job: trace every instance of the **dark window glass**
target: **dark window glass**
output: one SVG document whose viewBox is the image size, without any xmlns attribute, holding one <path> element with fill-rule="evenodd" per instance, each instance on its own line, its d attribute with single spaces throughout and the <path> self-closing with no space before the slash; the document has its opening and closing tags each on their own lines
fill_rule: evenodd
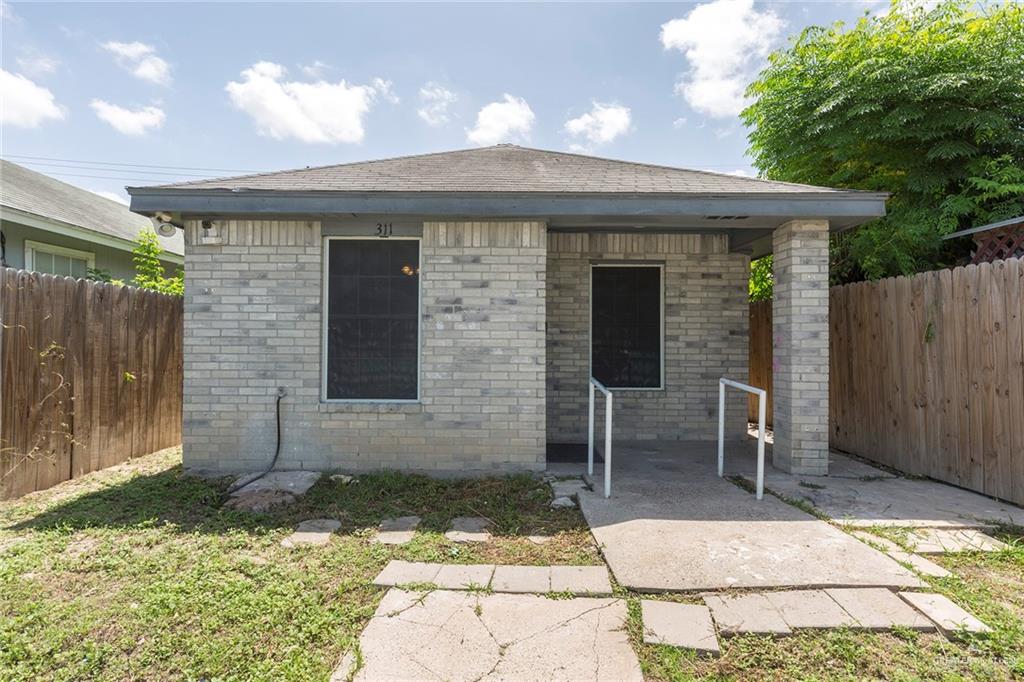
<svg viewBox="0 0 1024 682">
<path fill-rule="evenodd" d="M 327 399 L 417 399 L 419 241 L 413 240 L 328 240 L 327 366 Z"/>
<path fill-rule="evenodd" d="M 660 388 L 661 381 L 661 268 L 649 266 L 594 266 L 592 270 L 592 339 L 591 370 L 594 377 L 609 387 L 632 388 Z"/>
</svg>

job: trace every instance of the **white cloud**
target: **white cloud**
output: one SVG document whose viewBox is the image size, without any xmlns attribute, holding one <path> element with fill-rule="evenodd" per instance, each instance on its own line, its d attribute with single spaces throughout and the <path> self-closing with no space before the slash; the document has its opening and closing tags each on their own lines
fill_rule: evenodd
<svg viewBox="0 0 1024 682">
<path fill-rule="evenodd" d="M 535 120 L 535 114 L 525 100 L 508 94 L 503 94 L 503 100 L 487 104 L 478 112 L 475 127 L 466 131 L 468 141 L 473 144 L 484 146 L 515 140 L 524 140 L 528 139 Z"/>
<path fill-rule="evenodd" d="M 589 148 L 608 143 L 630 131 L 631 123 L 631 110 L 627 107 L 615 104 L 604 104 L 597 102 L 593 102 L 591 110 L 576 118 L 566 121 L 564 128 L 567 133 L 575 138 L 582 138 L 586 141 L 585 145 L 574 144 L 574 148 Z"/>
<path fill-rule="evenodd" d="M 0 21 L 9 21 L 13 23 L 17 23 L 20 22 L 20 18 L 13 11 L 9 3 L 4 0 L 0 0 Z"/>
<path fill-rule="evenodd" d="M 302 65 L 299 67 L 303 74 L 310 78 L 317 79 L 323 78 L 324 73 L 328 66 L 327 64 L 319 60 L 315 60 L 312 64 Z"/>
<path fill-rule="evenodd" d="M 419 89 L 420 106 L 417 110 L 417 115 L 430 126 L 438 127 L 450 122 L 449 107 L 457 101 L 457 94 L 434 82 L 429 82 Z"/>
<path fill-rule="evenodd" d="M 55 72 L 61 63 L 59 59 L 46 55 L 33 52 L 21 55 L 16 59 L 22 73 L 32 76 L 41 76 L 51 74 Z"/>
<path fill-rule="evenodd" d="M 259 133 L 277 139 L 294 138 L 307 143 L 359 143 L 365 138 L 364 121 L 378 97 L 397 102 L 397 97 L 391 92 L 391 82 L 376 78 L 370 85 L 357 85 L 341 80 L 336 83 L 321 81 L 311 82 L 285 81 L 286 68 L 272 62 L 259 62 L 242 72 L 240 81 L 229 82 L 225 87 L 235 107 L 251 116 L 255 122 Z"/>
<path fill-rule="evenodd" d="M 674 120 L 672 125 L 674 129 L 681 129 L 685 127 L 687 123 L 688 119 L 684 117 L 681 117 Z"/>
<path fill-rule="evenodd" d="M 170 66 L 166 61 L 156 55 L 154 47 L 137 41 L 129 43 L 109 41 L 101 45 L 104 49 L 113 54 L 118 64 L 138 78 L 160 85 L 169 85 L 171 81 Z"/>
<path fill-rule="evenodd" d="M 93 99 L 90 103 L 90 107 L 94 110 L 98 118 L 111 125 L 114 129 L 123 134 L 133 136 L 142 136 L 152 129 L 159 129 L 165 121 L 165 113 L 160 108 L 153 106 L 148 106 L 133 110 L 126 108 L 97 99 Z"/>
<path fill-rule="evenodd" d="M 95 194 L 127 206 L 129 205 L 129 201 L 124 195 L 113 192 L 102 190 L 90 190 Z"/>
<path fill-rule="evenodd" d="M 61 120 L 65 118 L 65 111 L 56 103 L 53 93 L 48 89 L 38 85 L 24 76 L 0 69 L 0 124 L 34 129 L 47 120 Z"/>
<path fill-rule="evenodd" d="M 664 49 L 676 49 L 684 53 L 690 69 L 677 83 L 676 89 L 696 111 L 715 117 L 729 117 L 737 115 L 746 105 L 745 88 L 775 44 L 784 26 L 782 19 L 771 8 L 762 12 L 755 9 L 753 0 L 715 0 L 697 6 L 684 18 L 672 20 L 662 25 L 660 38 Z"/>
</svg>

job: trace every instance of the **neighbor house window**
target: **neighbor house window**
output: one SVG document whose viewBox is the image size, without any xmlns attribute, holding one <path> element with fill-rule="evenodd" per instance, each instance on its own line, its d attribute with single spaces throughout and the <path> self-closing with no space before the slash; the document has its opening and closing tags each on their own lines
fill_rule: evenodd
<svg viewBox="0 0 1024 682">
<path fill-rule="evenodd" d="M 26 269 L 50 274 L 80 278 L 85 278 L 88 269 L 94 267 L 94 253 L 26 240 L 25 245 L 25 263 Z"/>
<path fill-rule="evenodd" d="M 363 239 L 327 238 L 325 340 L 325 397 L 329 400 L 416 400 L 418 395 L 419 301 L 419 241 L 412 239 Z"/>
<path fill-rule="evenodd" d="M 591 307 L 591 374 L 609 388 L 661 388 L 663 372 L 662 289 L 662 266 L 658 264 L 593 264 L 591 275 L 592 288 Z"/>
</svg>

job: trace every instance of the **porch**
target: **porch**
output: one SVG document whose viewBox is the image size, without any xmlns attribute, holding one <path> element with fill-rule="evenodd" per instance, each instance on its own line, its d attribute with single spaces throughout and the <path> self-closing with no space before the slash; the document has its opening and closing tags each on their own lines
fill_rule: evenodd
<svg viewBox="0 0 1024 682">
<path fill-rule="evenodd" d="M 735 473 L 752 482 L 755 470 L 754 442 L 731 443 L 726 452 L 726 478 L 717 477 L 717 452 L 714 442 L 656 442 L 616 442 L 613 457 L 613 496 L 606 499 L 601 490 L 602 463 L 595 464 L 594 490 L 579 493 L 580 507 L 617 581 L 626 588 L 643 592 L 707 591 L 739 588 L 882 587 L 893 589 L 922 586 L 916 574 L 842 529 L 766 493 L 759 502 L 752 493 L 727 479 Z M 881 524 L 926 527 L 976 527 L 993 520 L 1019 522 L 1020 509 L 936 482 L 898 478 L 861 462 L 833 453 L 830 477 L 794 476 L 767 465 L 767 488 L 799 501 L 806 491 L 834 522 L 858 526 Z M 585 465 L 550 465 L 548 471 L 560 475 L 585 475 Z"/>
</svg>

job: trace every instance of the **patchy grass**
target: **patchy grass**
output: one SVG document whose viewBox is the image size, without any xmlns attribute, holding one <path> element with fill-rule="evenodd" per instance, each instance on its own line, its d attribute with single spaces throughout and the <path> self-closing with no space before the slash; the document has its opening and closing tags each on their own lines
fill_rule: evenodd
<svg viewBox="0 0 1024 682">
<path fill-rule="evenodd" d="M 390 559 L 476 563 L 598 563 L 600 559 L 578 510 L 549 510 L 550 488 L 529 476 L 446 481 L 389 473 L 362 476 L 347 486 L 324 477 L 297 504 L 266 515 L 255 515 L 222 507 L 226 481 L 209 482 L 182 474 L 179 451 L 171 449 L 0 505 L 0 680 L 243 679 L 290 680 L 326 679 L 346 651 L 352 649 L 383 593 L 370 582 Z M 343 525 L 328 546 L 285 549 L 278 544 L 300 520 L 325 517 L 339 519 Z M 397 547 L 371 544 L 372 529 L 386 516 L 422 515 L 424 529 L 409 546 Z M 442 535 L 452 517 L 482 515 L 494 523 L 495 540 L 484 545 L 455 545 Z M 552 541 L 534 546 L 524 535 L 554 534 Z"/>
</svg>

